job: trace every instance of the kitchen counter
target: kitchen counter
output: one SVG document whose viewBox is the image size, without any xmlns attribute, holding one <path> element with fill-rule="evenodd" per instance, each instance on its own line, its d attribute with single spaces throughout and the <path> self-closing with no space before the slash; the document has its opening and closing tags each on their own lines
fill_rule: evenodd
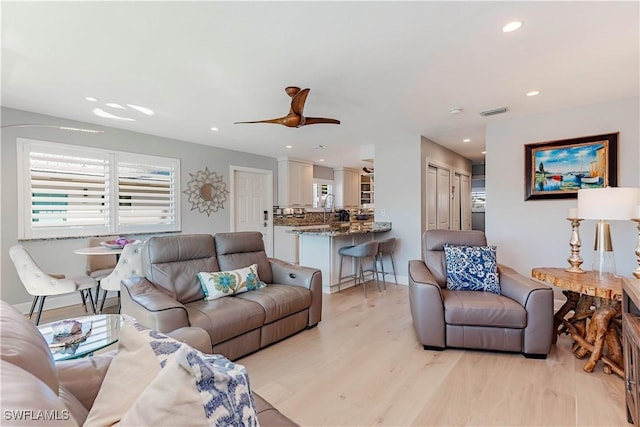
<svg viewBox="0 0 640 427">
<path fill-rule="evenodd" d="M 309 235 L 328 236 L 332 237 L 359 234 L 374 233 L 390 231 L 392 229 L 391 222 L 374 222 L 372 223 L 349 223 L 337 225 L 331 225 L 327 227 L 306 227 L 303 229 L 299 229 L 295 228 L 287 231 L 287 232 L 301 235 L 305 234 Z"/>
<path fill-rule="evenodd" d="M 299 265 L 316 268 L 322 270 L 323 293 L 337 292 L 340 274 L 339 268 L 340 264 L 340 256 L 338 252 L 341 247 L 356 245 L 376 239 L 377 234 L 392 230 L 391 222 L 374 222 L 358 223 L 352 222 L 337 226 L 333 223 L 332 227 L 299 229 L 293 228 L 286 231 L 299 237 Z M 355 273 L 355 264 L 352 257 L 344 257 L 342 276 Z M 342 289 L 354 286 L 353 278 L 345 281 L 340 285 Z"/>
</svg>

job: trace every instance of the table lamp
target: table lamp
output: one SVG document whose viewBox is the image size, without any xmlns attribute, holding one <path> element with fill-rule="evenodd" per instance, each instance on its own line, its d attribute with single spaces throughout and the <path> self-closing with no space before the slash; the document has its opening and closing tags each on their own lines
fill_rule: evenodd
<svg viewBox="0 0 640 427">
<path fill-rule="evenodd" d="M 609 223 L 606 221 L 617 220 L 630 220 L 634 215 L 634 209 L 638 204 L 638 188 L 607 187 L 601 188 L 582 189 L 578 190 L 578 217 L 589 220 L 597 220 L 592 268 L 593 272 L 601 279 L 615 276 L 616 272 L 614 255 Z"/>
</svg>

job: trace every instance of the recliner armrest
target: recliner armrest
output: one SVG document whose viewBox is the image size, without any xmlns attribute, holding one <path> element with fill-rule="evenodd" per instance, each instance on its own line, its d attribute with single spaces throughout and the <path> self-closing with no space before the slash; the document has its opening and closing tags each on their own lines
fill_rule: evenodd
<svg viewBox="0 0 640 427">
<path fill-rule="evenodd" d="M 420 342 L 425 346 L 429 347 L 444 348 L 446 345 L 443 299 L 442 292 L 433 275 L 424 262 L 420 260 L 410 260 L 408 268 L 409 272 L 409 294 L 410 310 L 413 318 L 414 326 Z"/>
<path fill-rule="evenodd" d="M 321 320 L 322 308 L 322 273 L 319 269 L 295 265 L 275 258 L 269 258 L 274 283 L 279 284 L 305 287 L 310 290 L 312 299 L 309 314 L 308 326 L 311 327 L 316 325 Z"/>
<path fill-rule="evenodd" d="M 525 355 L 546 356 L 549 352 L 552 344 L 554 311 L 553 302 L 553 290 L 548 286 L 520 274 L 510 267 L 499 265 L 501 294 L 516 301 L 524 307 L 527 313 L 527 324 L 524 330 L 523 337 L 522 350 Z"/>
<path fill-rule="evenodd" d="M 162 292 L 146 279 L 142 277 L 132 277 L 121 282 L 121 295 L 122 313 L 130 315 L 142 324 L 157 331 L 165 333 L 173 331 L 180 328 L 190 326 L 188 317 L 188 313 L 185 306 L 170 296 Z"/>
<path fill-rule="evenodd" d="M 502 265 L 498 265 L 499 278 L 501 291 L 501 294 L 509 298 L 514 300 L 524 307 L 526 308 L 532 292 L 539 290 L 546 292 L 552 289 L 548 286 L 522 275 L 513 269 L 513 268 Z"/>
</svg>

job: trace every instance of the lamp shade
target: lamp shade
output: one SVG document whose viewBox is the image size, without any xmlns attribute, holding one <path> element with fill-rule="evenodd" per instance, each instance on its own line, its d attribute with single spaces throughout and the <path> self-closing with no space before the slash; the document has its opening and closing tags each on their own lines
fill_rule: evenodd
<svg viewBox="0 0 640 427">
<path fill-rule="evenodd" d="M 639 188 L 606 187 L 604 188 L 582 189 L 578 190 L 578 217 L 583 219 L 602 220 L 628 220 L 634 217 L 639 201 Z"/>
</svg>

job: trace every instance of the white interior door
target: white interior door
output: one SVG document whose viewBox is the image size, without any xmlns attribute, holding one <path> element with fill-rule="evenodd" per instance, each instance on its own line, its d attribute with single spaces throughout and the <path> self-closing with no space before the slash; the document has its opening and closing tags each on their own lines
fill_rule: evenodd
<svg viewBox="0 0 640 427">
<path fill-rule="evenodd" d="M 273 253 L 273 237 L 272 212 L 273 200 L 272 171 L 232 167 L 233 183 L 233 206 L 232 231 L 257 231 L 262 232 L 267 255 L 271 257 Z"/>
<path fill-rule="evenodd" d="M 454 174 L 453 181 L 451 189 L 451 198 L 452 202 L 451 209 L 451 216 L 452 220 L 451 227 L 452 230 L 461 230 L 461 196 L 460 185 L 461 178 L 460 174 Z"/>
<path fill-rule="evenodd" d="M 462 230 L 472 230 L 471 205 L 471 181 L 469 175 L 460 175 L 460 200 L 461 204 L 460 208 L 462 225 L 461 223 Z"/>
<path fill-rule="evenodd" d="M 437 213 L 438 229 L 450 229 L 450 223 L 451 207 L 450 209 L 451 179 L 449 169 L 441 168 L 437 168 Z"/>
<path fill-rule="evenodd" d="M 433 166 L 429 165 L 427 172 L 427 193 L 426 197 L 427 201 L 427 230 L 432 230 L 437 229 L 437 168 Z"/>
</svg>

